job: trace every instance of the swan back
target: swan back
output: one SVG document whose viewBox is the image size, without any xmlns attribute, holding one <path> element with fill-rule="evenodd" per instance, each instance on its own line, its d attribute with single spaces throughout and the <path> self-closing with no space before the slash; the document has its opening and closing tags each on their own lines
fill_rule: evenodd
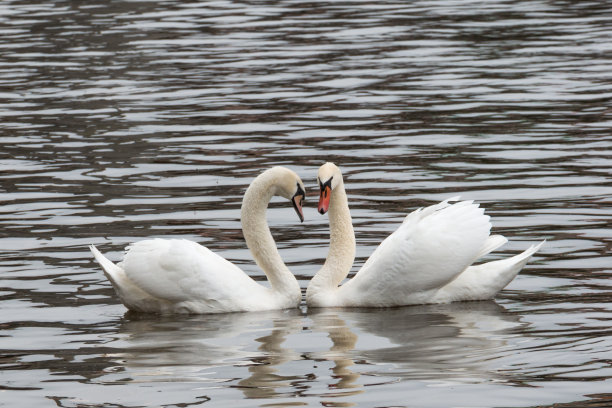
<svg viewBox="0 0 612 408">
<path fill-rule="evenodd" d="M 396 231 L 384 240 L 353 279 L 342 286 L 338 296 L 346 302 L 359 302 L 364 305 L 379 306 L 390 306 L 411 303 L 422 303 L 417 299 L 430 297 L 432 292 L 437 290 L 454 279 L 477 259 L 488 238 L 491 226 L 489 218 L 479 206 L 470 201 L 464 201 L 431 211 L 427 209 L 414 211 Z"/>
<path fill-rule="evenodd" d="M 275 292 L 257 283 L 237 266 L 203 246 L 191 241 L 179 239 L 150 239 L 130 245 L 122 263 L 118 265 L 124 269 L 133 284 L 160 302 L 158 306 L 164 311 L 168 309 L 173 312 L 219 313 L 240 310 L 263 310 L 272 308 L 278 300 Z"/>
</svg>

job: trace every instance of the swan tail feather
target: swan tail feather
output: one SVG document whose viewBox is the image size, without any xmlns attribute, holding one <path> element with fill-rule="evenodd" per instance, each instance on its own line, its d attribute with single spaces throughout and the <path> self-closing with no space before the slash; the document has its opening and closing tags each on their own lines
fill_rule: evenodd
<svg viewBox="0 0 612 408">
<path fill-rule="evenodd" d="M 89 245 L 90 250 L 94 256 L 95 259 L 102 268 L 104 272 L 107 277 L 115 286 L 119 284 L 118 280 L 119 280 L 121 275 L 125 272 L 122 269 L 107 258 L 93 245 Z"/>
<path fill-rule="evenodd" d="M 518 274 L 523 268 L 532 256 L 539 250 L 546 241 L 543 241 L 538 244 L 530 246 L 528 249 L 519 254 L 512 257 L 469 267 L 453 281 L 441 289 L 436 295 L 433 303 L 444 303 L 455 301 L 484 300 L 493 298 L 496 294 L 508 285 Z"/>
<path fill-rule="evenodd" d="M 513 259 L 515 260 L 515 264 L 519 264 L 521 265 L 519 269 L 520 270 L 535 253 L 546 243 L 546 239 L 538 244 L 531 245 L 528 249 L 517 255 L 509 259 Z"/>
<path fill-rule="evenodd" d="M 512 281 L 525 266 L 532 256 L 543 246 L 546 241 L 543 241 L 538 244 L 532 245 L 527 249 L 521 253 L 510 258 L 502 260 L 491 262 L 491 264 L 499 266 L 496 268 L 491 270 L 490 273 L 494 278 L 495 285 L 492 285 L 494 289 L 493 290 L 489 297 L 493 297 L 496 293 L 500 291 Z M 484 268 L 488 264 L 483 264 Z"/>
<path fill-rule="evenodd" d="M 128 309 L 139 312 L 162 312 L 167 309 L 170 310 L 166 302 L 154 297 L 133 283 L 126 275 L 125 271 L 119 266 L 115 264 L 103 255 L 93 244 L 88 247 L 102 268 L 105 275 L 111 283 L 116 293 L 122 302 Z"/>
</svg>

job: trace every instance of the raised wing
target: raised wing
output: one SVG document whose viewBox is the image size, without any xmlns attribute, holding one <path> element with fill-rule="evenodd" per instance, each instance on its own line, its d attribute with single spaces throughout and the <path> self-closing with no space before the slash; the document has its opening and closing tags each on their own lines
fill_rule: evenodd
<svg viewBox="0 0 612 408">
<path fill-rule="evenodd" d="M 174 303 L 191 301 L 210 304 L 210 308 L 223 310 L 228 306 L 235 308 L 242 302 L 246 302 L 254 295 L 260 295 L 265 288 L 257 283 L 236 266 L 203 246 L 191 241 L 174 239 L 153 239 L 138 242 L 129 246 L 123 262 L 119 265 L 123 268 L 127 277 L 138 287 L 157 299 L 164 300 Z M 230 300 L 232 305 L 225 305 Z"/>
<path fill-rule="evenodd" d="M 405 219 L 401 226 L 381 243 L 354 278 L 341 287 L 339 293 L 347 306 L 359 300 L 360 304 L 375 306 L 390 306 L 415 303 L 420 303 L 420 298 L 430 296 L 432 291 L 438 289 L 454 279 L 480 255 L 486 245 L 491 226 L 489 218 L 479 206 L 471 201 L 464 201 L 451 204 L 446 201 L 439 204 L 412 212 Z"/>
</svg>

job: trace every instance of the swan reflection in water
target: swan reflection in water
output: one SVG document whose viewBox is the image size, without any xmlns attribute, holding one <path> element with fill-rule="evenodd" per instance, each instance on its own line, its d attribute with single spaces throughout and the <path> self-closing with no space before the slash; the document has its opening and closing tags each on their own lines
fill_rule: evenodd
<svg viewBox="0 0 612 408">
<path fill-rule="evenodd" d="M 142 317 L 124 319 L 120 329 L 124 351 L 119 357 L 124 366 L 123 379 L 128 375 L 131 381 L 186 381 L 200 383 L 199 392 L 215 387 L 239 389 L 246 398 L 312 397 L 333 398 L 334 404 L 353 405 L 339 400 L 365 392 L 364 386 L 407 379 L 467 382 L 487 382 L 495 379 L 512 382 L 511 378 L 504 378 L 499 369 L 503 364 L 494 360 L 516 353 L 515 346 L 523 338 L 515 333 L 522 324 L 518 315 L 512 315 L 494 301 L 430 305 L 383 309 L 310 309 L 307 315 L 298 310 L 194 316 L 174 320 L 170 318 Z"/>
<path fill-rule="evenodd" d="M 468 382 L 479 382 L 497 380 L 513 382 L 498 370 L 503 364 L 498 360 L 516 353 L 518 343 L 525 338 L 515 333 L 525 324 L 519 321 L 520 316 L 509 313 L 503 307 L 492 301 L 406 307 L 385 310 L 359 311 L 344 311 L 339 314 L 359 337 L 353 357 L 373 366 L 359 370 L 366 375 L 388 376 L 404 380 L 418 380 Z"/>
</svg>

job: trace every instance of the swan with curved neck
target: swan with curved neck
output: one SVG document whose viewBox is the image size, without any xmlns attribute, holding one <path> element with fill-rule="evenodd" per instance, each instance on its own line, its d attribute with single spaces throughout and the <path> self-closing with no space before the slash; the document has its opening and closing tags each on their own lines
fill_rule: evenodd
<svg viewBox="0 0 612 408">
<path fill-rule="evenodd" d="M 397 230 L 383 241 L 353 278 L 339 286 L 349 273 L 354 259 L 356 246 L 349 207 L 341 170 L 332 163 L 327 163 L 319 168 L 318 176 L 320 195 L 318 210 L 321 214 L 329 213 L 330 233 L 330 244 L 328 256 L 323 266 L 312 279 L 307 288 L 306 301 L 309 307 L 386 307 L 419 304 L 490 299 L 513 279 L 543 243 L 534 246 L 514 257 L 472 266 L 475 261 L 508 241 L 501 235 L 490 235 L 491 225 L 483 210 L 471 201 L 460 201 L 450 205 L 451 199 L 410 213 Z"/>
<path fill-rule="evenodd" d="M 281 196 L 290 200 L 299 217 L 303 221 L 302 203 L 305 196 L 303 182 L 293 171 L 283 167 L 275 167 L 264 172 L 255 178 L 245 193 L 241 209 L 241 220 L 245 241 L 256 262 L 266 275 L 270 283 L 270 288 L 258 284 L 238 267 L 205 247 L 192 241 L 177 239 L 151 239 L 138 242 L 129 246 L 122 262 L 116 265 L 106 258 L 91 244 L 90 249 L 125 306 L 132 311 L 168 314 L 177 313 L 219 313 L 243 311 L 258 311 L 298 307 L 301 300 L 301 292 L 299 284 L 282 260 L 268 226 L 265 215 L 268 204 L 273 196 Z"/>
</svg>

